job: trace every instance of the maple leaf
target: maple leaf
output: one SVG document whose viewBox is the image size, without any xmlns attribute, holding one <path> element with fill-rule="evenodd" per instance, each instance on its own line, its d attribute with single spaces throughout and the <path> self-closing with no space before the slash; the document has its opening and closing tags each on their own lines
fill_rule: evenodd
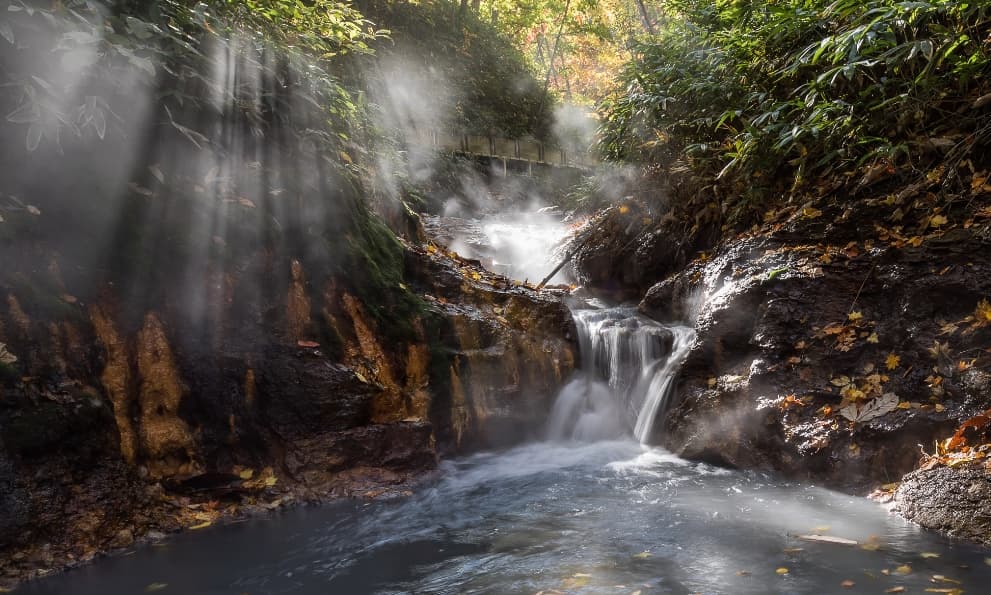
<svg viewBox="0 0 991 595">
<path fill-rule="evenodd" d="M 900 364 L 900 357 L 893 353 L 889 353 L 885 361 L 885 365 L 888 370 L 893 370 L 897 368 Z"/>
<path fill-rule="evenodd" d="M 855 322 L 861 320 L 863 317 L 862 313 L 858 311 L 853 311 L 848 314 L 848 318 L 851 322 Z"/>
<path fill-rule="evenodd" d="M 893 393 L 886 393 L 886 394 L 872 401 L 866 403 L 859 407 L 855 404 L 851 404 L 840 410 L 840 414 L 845 418 L 856 423 L 863 423 L 887 414 L 898 408 L 899 400 L 897 396 Z"/>
</svg>

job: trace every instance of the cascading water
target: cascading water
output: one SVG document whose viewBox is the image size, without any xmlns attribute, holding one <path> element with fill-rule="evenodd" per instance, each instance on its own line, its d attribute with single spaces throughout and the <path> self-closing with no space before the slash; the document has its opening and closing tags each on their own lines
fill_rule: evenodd
<svg viewBox="0 0 991 595">
<path fill-rule="evenodd" d="M 655 420 L 662 410 L 678 371 L 690 348 L 695 336 L 694 329 L 685 326 L 661 324 L 638 314 L 635 308 L 628 307 L 602 308 L 582 309 L 573 311 L 583 362 L 583 372 L 562 390 L 551 414 L 549 432 L 551 439 L 598 440 L 632 435 L 643 444 L 650 438 Z"/>
</svg>

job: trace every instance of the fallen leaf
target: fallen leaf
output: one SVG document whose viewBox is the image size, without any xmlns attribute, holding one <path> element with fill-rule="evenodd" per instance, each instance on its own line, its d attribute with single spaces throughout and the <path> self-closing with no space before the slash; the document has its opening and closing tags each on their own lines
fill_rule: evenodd
<svg viewBox="0 0 991 595">
<path fill-rule="evenodd" d="M 905 587 L 901 586 L 896 586 L 885 590 L 885 593 L 902 593 L 906 591 Z"/>
<path fill-rule="evenodd" d="M 638 559 L 646 559 L 651 557 L 652 555 L 649 551 L 646 551 L 633 555 L 633 558 Z"/>
<path fill-rule="evenodd" d="M 840 583 L 840 587 L 847 589 L 853 588 L 855 586 L 855 582 L 851 580 L 845 580 Z"/>
<path fill-rule="evenodd" d="M 301 340 L 297 342 L 298 346 L 302 348 L 316 348 L 321 347 L 319 343 L 312 341 L 305 340 Z"/>
<path fill-rule="evenodd" d="M 975 319 L 977 324 L 982 326 L 991 324 L 991 303 L 986 299 L 982 299 L 978 304 L 974 314 Z"/>
<path fill-rule="evenodd" d="M 17 362 L 18 358 L 9 351 L 4 343 L 0 343 L 0 364 L 11 365 Z"/>
<path fill-rule="evenodd" d="M 245 469 L 241 471 L 238 475 L 243 480 L 251 480 L 254 475 L 254 470 L 249 468 L 250 469 Z"/>
<path fill-rule="evenodd" d="M 845 418 L 856 423 L 863 423 L 887 414 L 898 408 L 899 404 L 899 398 L 893 393 L 886 393 L 880 397 L 866 403 L 859 407 L 856 403 L 848 405 L 840 410 L 840 414 Z"/>
<path fill-rule="evenodd" d="M 885 365 L 888 370 L 893 370 L 897 368 L 900 364 L 900 356 L 890 352 L 885 361 Z"/>
<path fill-rule="evenodd" d="M 958 580 L 949 578 L 944 575 L 938 574 L 932 575 L 932 582 L 938 582 L 956 584 L 962 584 L 962 582 Z"/>
<path fill-rule="evenodd" d="M 781 567 L 776 569 L 776 573 L 780 575 L 786 575 L 789 573 L 789 569 L 785 567 Z"/>
<path fill-rule="evenodd" d="M 938 214 L 931 217 L 929 223 L 930 227 L 939 227 L 945 225 L 948 221 L 946 217 Z"/>
<path fill-rule="evenodd" d="M 898 567 L 895 570 L 896 573 L 906 575 L 911 574 L 913 571 L 910 565 L 905 564 Z"/>
<path fill-rule="evenodd" d="M 862 319 L 863 317 L 862 313 L 858 311 L 853 311 L 848 314 L 848 318 L 851 322 L 855 322 Z"/>
<path fill-rule="evenodd" d="M 819 217 L 822 215 L 822 211 L 813 207 L 805 207 L 802 211 L 802 217 L 806 219 L 814 219 Z"/>
<path fill-rule="evenodd" d="M 212 522 L 210 521 L 206 521 L 189 527 L 190 530 L 197 530 L 205 528 L 211 526 Z"/>
<path fill-rule="evenodd" d="M 870 334 L 866 340 L 868 343 L 875 344 L 879 343 L 879 339 L 878 334 L 875 332 Z"/>
</svg>

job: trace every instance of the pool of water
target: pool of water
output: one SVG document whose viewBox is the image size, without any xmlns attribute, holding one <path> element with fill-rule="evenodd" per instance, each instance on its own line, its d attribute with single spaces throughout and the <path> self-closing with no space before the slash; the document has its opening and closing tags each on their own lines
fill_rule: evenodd
<svg viewBox="0 0 991 595">
<path fill-rule="evenodd" d="M 409 498 L 387 501 L 356 501 L 294 510 L 266 519 L 183 534 L 158 547 L 148 547 L 23 587 L 19 592 L 34 594 L 180 593 L 184 594 L 369 593 L 632 593 L 649 594 L 881 593 L 902 586 L 906 593 L 924 593 L 928 589 L 962 589 L 968 593 L 988 593 L 991 575 L 987 551 L 925 532 L 867 500 L 752 473 L 729 471 L 679 459 L 665 451 L 622 440 L 591 443 L 542 443 L 445 462 L 443 477 Z M 796 536 L 810 532 L 856 540 L 867 547 L 808 542 Z"/>
</svg>

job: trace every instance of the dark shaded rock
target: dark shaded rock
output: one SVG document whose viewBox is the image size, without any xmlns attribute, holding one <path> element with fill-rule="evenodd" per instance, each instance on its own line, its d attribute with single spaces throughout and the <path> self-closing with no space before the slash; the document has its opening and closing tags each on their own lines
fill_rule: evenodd
<svg viewBox="0 0 991 595">
<path fill-rule="evenodd" d="M 620 301 L 638 299 L 654 284 L 682 268 L 700 251 L 710 248 L 719 238 L 719 228 L 711 224 L 697 225 L 687 231 L 671 217 L 660 219 L 642 203 L 631 200 L 603 211 L 580 232 L 573 242 L 577 249 L 572 262 L 581 284 Z"/>
<path fill-rule="evenodd" d="M 956 537 L 967 539 L 991 546 L 991 474 L 982 466 L 965 466 L 953 468 L 941 466 L 914 471 L 906 476 L 895 494 L 896 510 L 908 519 L 926 528 Z"/>
<path fill-rule="evenodd" d="M 378 390 L 375 386 L 359 379 L 353 370 L 323 358 L 312 356 L 298 349 L 271 348 L 257 371 L 258 399 L 261 421 L 286 439 L 331 431 L 344 430 L 370 423 L 372 401 Z"/>
</svg>

